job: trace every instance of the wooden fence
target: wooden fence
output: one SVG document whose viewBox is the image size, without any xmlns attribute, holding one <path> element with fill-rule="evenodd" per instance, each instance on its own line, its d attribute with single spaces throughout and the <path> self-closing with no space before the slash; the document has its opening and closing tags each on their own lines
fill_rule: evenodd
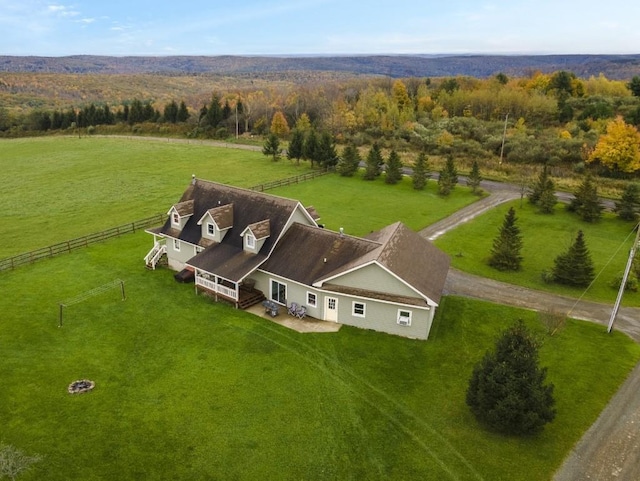
<svg viewBox="0 0 640 481">
<path fill-rule="evenodd" d="M 275 188 L 295 184 L 322 176 L 328 174 L 328 172 L 324 170 L 322 171 L 315 171 L 300 175 L 283 179 L 273 181 L 262 184 L 257 185 L 250 188 L 252 190 L 263 192 Z"/>
<path fill-rule="evenodd" d="M 23 265 L 32 263 L 38 260 L 54 257 L 81 248 L 119 236 L 123 234 L 136 232 L 138 230 L 143 229 L 161 224 L 165 222 L 166 218 L 166 214 L 156 214 L 154 216 L 85 236 L 55 244 L 50 246 L 41 248 L 36 250 L 0 260 L 0 272 L 7 270 L 11 270 Z"/>
<path fill-rule="evenodd" d="M 166 214 L 157 214 L 151 217 L 96 233 L 63 242 L 0 260 L 0 272 L 14 269 L 25 264 L 29 264 L 42 259 L 50 258 L 118 236 L 164 223 L 166 219 Z M 254 186 L 250 189 L 262 192 L 267 190 L 283 186 L 295 184 L 322 176 L 327 174 L 327 171 L 315 171 Z"/>
</svg>

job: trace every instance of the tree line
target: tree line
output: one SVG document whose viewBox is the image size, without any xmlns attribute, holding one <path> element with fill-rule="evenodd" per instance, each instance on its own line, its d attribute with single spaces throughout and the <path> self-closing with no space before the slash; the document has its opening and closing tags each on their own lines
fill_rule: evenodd
<svg viewBox="0 0 640 481">
<path fill-rule="evenodd" d="M 590 162 L 606 174 L 625 176 L 636 173 L 640 166 L 638 131 L 640 124 L 640 77 L 634 77 L 628 82 L 610 80 L 602 76 L 580 79 L 570 72 L 561 71 L 550 74 L 535 72 L 525 78 L 510 78 L 500 73 L 489 79 L 462 77 L 440 78 L 380 78 L 352 79 L 310 84 L 214 92 L 210 97 L 190 106 L 172 101 L 162 107 L 151 100 L 124 102 L 116 108 L 109 108 L 106 103 L 55 111 L 34 110 L 23 119 L 0 109 L 0 132 L 12 133 L 29 130 L 67 129 L 74 122 L 80 128 L 118 123 L 126 125 L 163 122 L 177 125 L 175 132 L 193 137 L 222 138 L 246 134 L 266 136 L 274 132 L 282 142 L 290 141 L 298 123 L 304 120 L 318 132 L 328 131 L 339 144 L 371 145 L 375 142 L 399 152 L 410 151 L 445 157 L 452 154 L 469 159 L 490 160 L 500 156 L 501 161 L 513 164 L 544 164 L 578 169 Z M 599 139 L 606 136 L 610 141 L 607 145 L 597 146 Z M 622 160 L 619 153 L 625 149 L 633 153 Z"/>
</svg>

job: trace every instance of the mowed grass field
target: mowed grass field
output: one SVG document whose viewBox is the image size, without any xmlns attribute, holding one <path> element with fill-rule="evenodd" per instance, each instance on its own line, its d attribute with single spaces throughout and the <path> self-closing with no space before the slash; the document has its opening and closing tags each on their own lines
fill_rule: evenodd
<svg viewBox="0 0 640 481">
<path fill-rule="evenodd" d="M 20 479 L 83 480 L 121 479 L 444 480 L 548 480 L 583 432 L 588 428 L 640 357 L 640 347 L 621 333 L 606 334 L 601 326 L 572 320 L 555 336 L 549 338 L 535 313 L 454 297 L 445 297 L 427 343 L 346 327 L 333 334 L 300 334 L 193 293 L 193 286 L 177 284 L 168 270 L 147 271 L 141 259 L 151 246 L 152 237 L 141 232 L 0 274 L 0 343 L 3 349 L 0 359 L 0 441 L 45 458 Z M 259 153 L 137 140 L 67 139 L 29 139 L 21 149 L 51 152 L 33 157 L 28 169 L 51 169 L 30 189 L 50 194 L 48 211 L 61 222 L 77 214 L 68 238 L 97 230 L 91 222 L 96 215 L 106 228 L 164 210 L 177 201 L 193 173 L 202 178 L 248 186 L 306 171 L 287 162 L 272 163 Z M 521 317 L 542 340 L 541 359 L 556 387 L 558 418 L 536 437 L 516 438 L 493 435 L 479 427 L 463 402 L 472 366 L 492 347 L 497 333 Z M 360 235 L 400 219 L 416 230 L 476 199 L 462 187 L 449 199 L 438 198 L 433 182 L 425 192 L 414 192 L 406 180 L 399 186 L 328 176 L 273 192 L 316 206 L 327 226 Z M 84 202 L 108 180 L 115 163 L 140 180 L 154 172 L 148 191 L 112 186 L 112 202 Z M 63 328 L 58 328 L 59 303 L 118 278 L 125 281 L 127 299 L 122 302 L 118 288 L 65 309 Z M 35 215 L 13 220 L 11 227 L 33 235 L 43 230 L 40 221 L 48 208 L 35 204 Z M 85 378 L 96 381 L 96 390 L 74 397 L 66 392 L 69 382 Z M 20 198 L 31 199 L 28 193 L 16 188 L 0 195 L 3 207 Z M 199 148 L 216 159 L 204 174 L 193 168 L 195 162 L 205 168 L 207 158 L 193 160 Z M 97 151 L 83 145 L 81 154 L 65 142 L 96 142 Z M 111 159 L 135 151 L 139 163 Z M 65 180 L 77 187 L 65 188 L 55 185 Z M 15 165 L 14 176 L 29 178 Z M 125 205 L 136 205 L 139 210 L 130 212 Z M 15 153 L 14 164 L 24 161 Z"/>
<path fill-rule="evenodd" d="M 0 421 L 3 442 L 44 457 L 23 479 L 72 480 L 206 479 L 351 480 L 548 480 L 639 358 L 640 347 L 618 332 L 608 336 L 600 326 L 573 320 L 554 337 L 547 336 L 535 313 L 453 297 L 444 298 L 429 341 L 422 342 L 344 326 L 338 333 L 300 334 L 260 318 L 194 294 L 192 285 L 177 284 L 168 270 L 147 271 L 140 260 L 152 240 L 142 231 L 0 275 L 1 298 Z M 541 364 L 549 367 L 549 378 L 556 386 L 558 417 L 539 436 L 520 438 L 494 435 L 479 427 L 463 401 L 472 367 L 493 344 L 495 336 L 517 318 L 523 318 L 542 341 Z M 125 280 L 126 300 L 122 301 L 118 288 L 64 309 L 63 328 L 58 328 L 60 302 L 117 278 Z M 96 381 L 95 391 L 80 395 L 67 394 L 67 385 L 78 378 Z"/>
<path fill-rule="evenodd" d="M 47 137 L 10 140 L 0 140 L 0 168 L 3 180 L 0 207 L 4 213 L 1 221 L 4 242 L 0 246 L 0 258 L 6 257 L 166 212 L 187 187 L 193 174 L 200 178 L 246 187 L 309 172 L 307 165 L 297 166 L 285 160 L 277 163 L 271 162 L 259 152 L 215 147 L 198 142 L 184 143 L 131 138 Z"/>
<path fill-rule="evenodd" d="M 607 212 L 599 222 L 587 223 L 567 211 L 564 204 L 558 204 L 553 215 L 541 215 L 526 201 L 516 201 L 497 207 L 479 217 L 459 226 L 436 240 L 435 244 L 451 256 L 453 266 L 467 272 L 539 290 L 544 290 L 571 297 L 588 299 L 613 305 L 619 288 L 614 282 L 617 276 L 622 277 L 635 236 L 634 223 L 622 221 L 613 214 Z M 579 229 L 583 231 L 597 277 L 589 288 L 565 286 L 555 283 L 544 283 L 542 275 L 543 271 L 552 271 L 555 258 L 560 254 L 566 252 L 575 239 Z M 505 216 L 511 206 L 516 210 L 517 225 L 520 229 L 523 241 L 522 255 L 523 259 L 521 271 L 501 272 L 487 265 L 494 239 L 497 237 Z M 628 291 L 623 296 L 623 306 L 640 306 L 640 293 Z"/>
</svg>

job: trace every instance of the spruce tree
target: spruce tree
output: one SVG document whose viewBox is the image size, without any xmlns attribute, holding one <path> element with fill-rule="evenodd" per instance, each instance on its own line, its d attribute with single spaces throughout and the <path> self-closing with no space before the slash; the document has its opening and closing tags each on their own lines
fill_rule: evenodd
<svg viewBox="0 0 640 481">
<path fill-rule="evenodd" d="M 276 134 L 272 133 L 267 137 L 263 146 L 262 153 L 266 156 L 271 156 L 274 162 L 278 161 L 280 157 L 280 142 Z"/>
<path fill-rule="evenodd" d="M 627 185 L 621 197 L 620 201 L 615 203 L 615 211 L 620 219 L 628 221 L 634 221 L 638 219 L 638 215 L 640 211 L 640 185 L 633 183 Z"/>
<path fill-rule="evenodd" d="M 476 193 L 481 183 L 482 179 L 477 161 L 474 160 L 472 166 L 471 172 L 467 178 L 467 184 L 471 189 L 473 193 Z"/>
<path fill-rule="evenodd" d="M 591 174 L 587 174 L 574 194 L 574 199 L 568 204 L 567 209 L 571 212 L 576 212 L 585 222 L 593 222 L 601 219 L 603 207 L 598 198 L 597 191 L 597 186 Z"/>
<path fill-rule="evenodd" d="M 348 144 L 344 149 L 341 157 L 338 162 L 336 169 L 338 173 L 342 176 L 349 177 L 353 176 L 358 170 L 361 159 L 358 149 L 352 144 Z"/>
<path fill-rule="evenodd" d="M 299 164 L 300 158 L 304 157 L 303 156 L 304 140 L 304 134 L 300 131 L 294 128 L 287 152 L 287 159 L 291 160 L 295 159 L 297 164 Z"/>
<path fill-rule="evenodd" d="M 458 173 L 452 156 L 448 156 L 445 165 L 444 169 L 440 171 L 438 182 L 438 191 L 440 195 L 444 196 L 448 196 L 457 184 L 458 182 Z"/>
<path fill-rule="evenodd" d="M 519 228 L 516 224 L 517 219 L 515 214 L 515 210 L 512 206 L 505 216 L 502 226 L 498 235 L 494 240 L 489 265 L 501 271 L 516 271 L 520 269 L 523 257 L 520 254 L 523 243 Z"/>
<path fill-rule="evenodd" d="M 556 282 L 571 286 L 584 287 L 588 286 L 593 280 L 595 276 L 595 271 L 591 256 L 585 242 L 583 232 L 579 230 L 575 240 L 566 252 L 557 256 L 554 261 L 553 278 Z"/>
<path fill-rule="evenodd" d="M 429 168 L 428 160 L 424 152 L 420 152 L 414 164 L 413 171 L 412 180 L 414 190 L 423 190 L 429 177 Z"/>
<path fill-rule="evenodd" d="M 544 426 L 555 418 L 556 412 L 554 408 L 555 400 L 553 396 L 554 385 L 546 382 L 546 368 L 539 368 L 538 344 L 522 321 L 518 321 L 497 339 L 494 352 L 488 351 L 482 360 L 474 368 L 466 394 L 466 402 L 478 421 L 495 431 L 506 434 L 524 435 L 538 433 Z"/>
<path fill-rule="evenodd" d="M 323 131 L 318 144 L 317 157 L 317 161 L 327 170 L 335 167 L 338 161 L 338 156 L 335 147 L 335 142 L 333 136 L 327 131 Z"/>
<path fill-rule="evenodd" d="M 528 195 L 528 198 L 530 203 L 538 206 L 538 211 L 547 214 L 553 213 L 555 205 L 557 204 L 557 197 L 555 194 L 555 184 L 549 175 L 547 166 L 545 165 L 536 182 L 532 187 Z"/>
<path fill-rule="evenodd" d="M 364 180 L 373 180 L 380 175 L 381 171 L 381 165 L 383 164 L 383 160 L 379 145 L 375 142 L 374 142 L 367 156 L 365 170 L 363 177 Z"/>
<path fill-rule="evenodd" d="M 184 101 L 181 101 L 178 111 L 177 116 L 177 121 L 180 122 L 186 122 L 190 116 L 188 109 Z"/>
<path fill-rule="evenodd" d="M 396 151 L 392 149 L 389 155 L 386 165 L 386 171 L 385 182 L 388 184 L 395 184 L 399 182 L 402 178 L 402 163 L 399 156 Z"/>
<path fill-rule="evenodd" d="M 310 161 L 312 167 L 314 166 L 314 162 L 318 160 L 318 147 L 319 143 L 317 135 L 315 130 L 311 129 L 307 134 L 304 142 L 303 149 L 303 158 L 304 158 Z"/>
</svg>

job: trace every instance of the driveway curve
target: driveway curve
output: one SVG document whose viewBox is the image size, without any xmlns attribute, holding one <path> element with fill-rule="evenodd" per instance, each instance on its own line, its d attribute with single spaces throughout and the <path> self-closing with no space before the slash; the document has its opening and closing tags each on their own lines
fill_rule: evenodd
<svg viewBox="0 0 640 481">
<path fill-rule="evenodd" d="M 553 477 L 553 481 L 640 481 L 640 362 L 631 373 L 596 421 L 577 444 Z M 509 284 L 465 273 L 450 267 L 443 294 L 465 296 L 538 311 L 542 305 L 547 310 L 567 313 L 570 317 L 598 323 L 607 326 L 613 309 L 611 305 L 565 297 Z M 500 204 L 520 197 L 522 191 L 517 186 L 484 181 L 482 186 L 490 195 L 419 232 L 427 240 L 433 240 L 455 227 Z M 625 333 L 640 343 L 640 309 L 622 307 L 616 317 L 614 328 Z M 565 194 L 560 198 L 566 202 L 571 196 Z"/>
</svg>

